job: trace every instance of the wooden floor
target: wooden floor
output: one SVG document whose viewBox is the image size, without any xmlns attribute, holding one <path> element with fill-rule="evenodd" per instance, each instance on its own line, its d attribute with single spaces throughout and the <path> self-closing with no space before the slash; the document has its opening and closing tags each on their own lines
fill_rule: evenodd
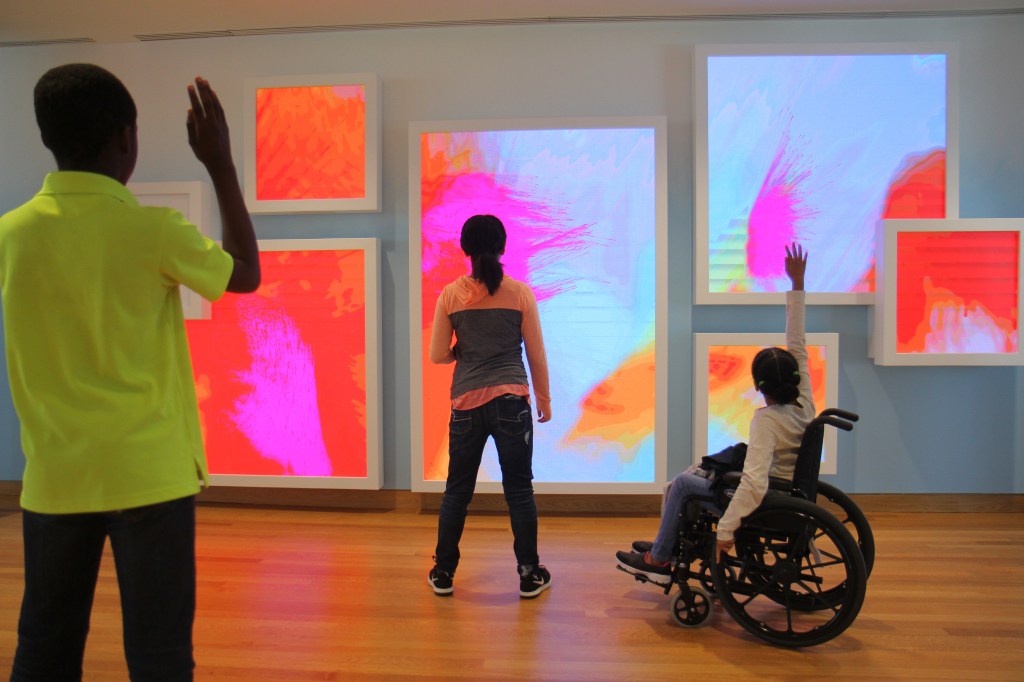
<svg viewBox="0 0 1024 682">
<path fill-rule="evenodd" d="M 537 600 L 521 602 L 506 517 L 471 515 L 462 545 L 463 557 L 453 598 L 436 598 L 426 584 L 437 520 L 433 515 L 404 512 L 326 512 L 201 506 L 198 518 L 199 605 L 195 633 L 198 680 L 571 680 L 843 678 L 847 679 L 1024 680 L 1024 513 L 869 513 L 879 554 L 861 615 L 847 632 L 825 645 L 798 651 L 773 648 L 745 634 L 720 608 L 705 628 L 687 630 L 672 624 L 666 595 L 615 570 L 614 551 L 653 533 L 657 519 L 650 517 L 541 517 L 541 558 L 553 574 L 554 586 Z M 115 579 L 109 555 L 104 560 L 85 663 L 85 680 L 126 680 Z M 0 677 L 6 680 L 13 655 L 22 582 L 20 514 L 0 515 Z"/>
</svg>

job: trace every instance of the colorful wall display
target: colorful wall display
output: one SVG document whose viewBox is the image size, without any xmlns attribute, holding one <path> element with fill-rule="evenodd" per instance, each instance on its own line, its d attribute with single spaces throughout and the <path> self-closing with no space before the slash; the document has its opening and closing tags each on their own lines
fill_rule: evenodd
<svg viewBox="0 0 1024 682">
<path fill-rule="evenodd" d="M 453 122 L 412 124 L 410 154 L 410 239 L 413 490 L 442 490 L 446 475 L 452 365 L 431 365 L 427 355 L 436 301 L 444 285 L 469 272 L 469 263 L 459 247 L 460 228 L 469 216 L 483 213 L 499 216 L 508 231 L 508 245 L 502 260 L 507 275 L 529 284 L 537 296 L 550 370 L 554 420 L 534 427 L 535 488 L 542 492 L 646 492 L 660 490 L 665 467 L 665 290 L 666 218 L 664 118 Z M 490 443 L 480 473 L 480 490 L 499 490 L 500 471 Z"/>
<path fill-rule="evenodd" d="M 785 347 L 785 333 L 699 333 L 694 335 L 695 345 L 694 381 L 695 385 L 693 462 L 699 462 L 702 457 L 738 442 L 748 442 L 749 426 L 755 411 L 765 405 L 763 396 L 754 389 L 750 364 L 761 349 L 772 346 Z M 816 414 L 828 407 L 837 407 L 838 391 L 838 333 L 811 333 L 806 335 L 808 365 Z M 835 429 L 826 429 L 820 474 L 835 474 L 837 465 L 837 441 Z"/>
<path fill-rule="evenodd" d="M 1022 307 L 1020 286 L 1024 275 L 1021 240 L 1024 219 L 964 219 L 956 220 L 885 220 L 879 238 L 878 302 L 874 308 L 875 361 L 879 364 L 1024 365 L 1020 326 Z"/>
<path fill-rule="evenodd" d="M 312 239 L 260 241 L 262 284 L 256 293 L 243 295 L 229 293 L 213 304 L 210 320 L 186 322 L 206 450 L 213 484 L 286 487 L 379 488 L 381 483 L 380 438 L 378 248 L 374 239 Z"/>
<path fill-rule="evenodd" d="M 168 207 L 179 211 L 186 219 L 195 224 L 203 235 L 215 240 L 220 238 L 220 225 L 217 216 L 217 207 L 212 188 L 208 183 L 195 181 L 173 182 L 129 183 L 128 188 L 135 196 L 141 205 Z M 203 297 L 184 286 L 179 286 L 182 308 L 185 319 L 210 319 L 210 305 Z"/>
<path fill-rule="evenodd" d="M 379 86 L 376 76 L 371 74 L 343 74 L 339 75 L 299 76 L 247 79 L 245 84 L 246 129 L 245 192 L 250 211 L 272 213 L 358 211 L 380 211 L 380 129 Z"/>
<path fill-rule="evenodd" d="M 799 240 L 814 258 L 807 275 L 808 303 L 867 304 L 874 302 L 875 234 L 880 219 L 957 217 L 958 173 L 955 54 L 948 48 L 934 46 L 842 45 L 838 46 L 706 46 L 698 48 L 696 63 L 696 212 L 695 287 L 697 303 L 782 303 L 788 284 L 779 255 L 785 244 Z"/>
</svg>

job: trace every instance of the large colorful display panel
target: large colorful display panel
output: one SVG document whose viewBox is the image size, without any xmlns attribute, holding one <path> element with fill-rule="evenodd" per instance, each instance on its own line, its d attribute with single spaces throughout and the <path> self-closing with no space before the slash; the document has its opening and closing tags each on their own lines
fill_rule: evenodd
<svg viewBox="0 0 1024 682">
<path fill-rule="evenodd" d="M 216 484 L 287 487 L 380 488 L 380 445 L 378 253 L 376 239 L 312 239 L 260 241 L 262 285 L 253 295 L 228 294 L 213 304 L 211 320 L 187 322 L 187 328 L 204 438 L 212 481 Z"/>
<path fill-rule="evenodd" d="M 738 442 L 748 442 L 749 426 L 756 409 L 765 406 L 763 396 L 754 389 L 750 364 L 761 349 L 772 346 L 785 347 L 785 334 L 763 333 L 695 334 L 694 405 L 694 462 L 699 462 L 702 457 Z M 838 333 L 812 333 L 806 335 L 809 371 L 816 412 L 820 412 L 828 407 L 838 407 Z M 826 429 L 820 473 L 833 475 L 837 469 L 837 440 L 835 429 Z"/>
<path fill-rule="evenodd" d="M 380 117 L 378 99 L 378 79 L 373 74 L 347 74 L 343 75 L 297 76 L 251 79 L 245 81 L 246 130 L 245 189 L 247 203 L 251 211 L 271 213 L 356 211 L 380 211 Z"/>
<path fill-rule="evenodd" d="M 537 297 L 550 371 L 554 419 L 534 426 L 534 469 L 538 492 L 660 492 L 665 466 L 664 414 L 666 389 L 664 313 L 666 219 L 664 118 L 432 123 L 413 124 L 410 154 L 412 223 L 410 231 L 413 397 L 413 490 L 441 490 L 446 477 L 452 365 L 432 365 L 427 357 L 436 301 L 444 286 L 470 270 L 458 243 L 464 220 L 475 214 L 496 214 L 507 227 L 508 245 L 502 260 L 507 275 L 530 285 Z M 480 490 L 499 491 L 500 471 L 490 442 L 480 471 Z"/>
<path fill-rule="evenodd" d="M 782 303 L 789 283 L 778 255 L 793 240 L 802 243 L 814 259 L 807 275 L 808 303 L 873 303 L 875 241 L 876 226 L 883 218 L 944 218 L 957 216 L 957 151 L 954 83 L 955 61 L 950 50 L 929 46 L 894 46 L 785 47 L 720 46 L 699 48 L 696 63 L 696 221 L 695 286 L 697 303 Z"/>
<path fill-rule="evenodd" d="M 188 220 L 195 224 L 202 234 L 212 239 L 219 239 L 220 225 L 216 217 L 216 205 L 212 189 L 207 183 L 195 181 L 173 182 L 130 183 L 128 187 L 135 196 L 141 205 L 169 207 L 178 211 Z M 179 289 L 184 319 L 210 319 L 210 304 L 201 296 L 186 287 L 180 286 Z"/>
<path fill-rule="evenodd" d="M 959 220 L 886 220 L 879 236 L 878 302 L 875 307 L 875 359 L 878 364 L 948 365 L 1024 365 L 1020 326 L 1022 310 L 1021 283 L 1023 279 L 1021 234 L 1024 219 L 963 219 Z"/>
</svg>

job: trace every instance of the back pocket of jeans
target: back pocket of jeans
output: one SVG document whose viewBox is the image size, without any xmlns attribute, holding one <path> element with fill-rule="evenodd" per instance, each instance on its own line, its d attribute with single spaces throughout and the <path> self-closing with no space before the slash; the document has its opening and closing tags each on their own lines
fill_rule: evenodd
<svg viewBox="0 0 1024 682">
<path fill-rule="evenodd" d="M 520 435 L 532 430 L 532 418 L 529 403 L 524 399 L 516 400 L 498 401 L 498 417 L 497 428 L 503 433 L 509 435 Z"/>
<path fill-rule="evenodd" d="M 464 435 L 470 432 L 472 428 L 472 417 L 470 411 L 466 410 L 460 410 L 453 408 L 451 414 L 449 425 L 450 433 L 456 435 Z"/>
</svg>

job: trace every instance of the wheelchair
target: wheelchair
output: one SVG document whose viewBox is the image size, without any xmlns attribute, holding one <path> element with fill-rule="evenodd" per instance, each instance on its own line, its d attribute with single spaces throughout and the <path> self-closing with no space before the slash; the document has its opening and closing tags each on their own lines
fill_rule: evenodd
<svg viewBox="0 0 1024 682">
<path fill-rule="evenodd" d="M 827 642 L 845 631 L 855 621 L 865 598 L 867 580 L 874 560 L 874 538 L 865 515 L 847 495 L 833 486 L 818 481 L 824 430 L 827 425 L 849 431 L 860 417 L 853 413 L 830 407 L 807 425 L 798 454 L 792 481 L 772 478 L 762 504 L 747 516 L 735 533 L 733 555 L 716 556 L 716 526 L 718 515 L 713 507 L 724 508 L 740 480 L 741 472 L 730 472 L 723 477 L 724 486 L 717 499 L 690 499 L 681 514 L 680 535 L 670 582 L 663 587 L 667 596 L 676 584 L 680 589 L 670 601 L 670 611 L 677 625 L 695 627 L 705 624 L 713 612 L 713 596 L 744 629 L 771 645 L 794 648 L 812 646 Z M 639 582 L 648 582 L 647 576 L 632 574 Z"/>
</svg>

